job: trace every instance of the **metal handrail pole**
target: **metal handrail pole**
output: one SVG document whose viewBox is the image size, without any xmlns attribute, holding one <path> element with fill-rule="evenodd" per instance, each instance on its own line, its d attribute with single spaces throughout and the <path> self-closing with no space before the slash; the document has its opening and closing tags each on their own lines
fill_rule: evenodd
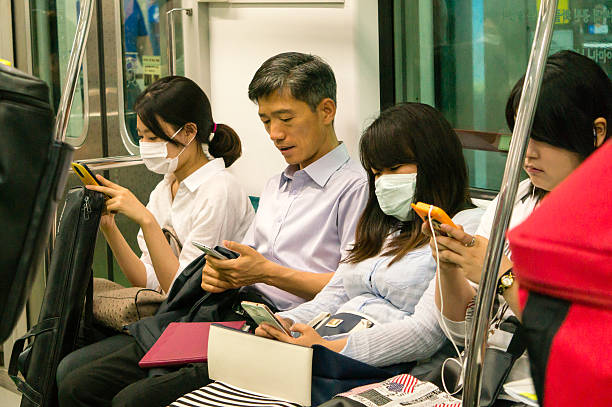
<svg viewBox="0 0 612 407">
<path fill-rule="evenodd" d="M 476 304 L 473 327 L 471 331 L 464 382 L 463 400 L 462 405 L 466 407 L 478 406 L 481 389 L 484 357 L 490 320 L 492 316 L 493 303 L 495 298 L 497 277 L 505 242 L 505 233 L 508 227 L 517 192 L 519 177 L 527 146 L 539 95 L 539 91 L 553 31 L 557 0 L 541 0 L 536 30 L 524 82 L 503 179 L 493 221 L 493 227 L 486 252 Z"/>
<path fill-rule="evenodd" d="M 70 113 L 75 92 L 79 73 L 81 67 L 93 12 L 94 0 L 84 0 L 81 6 L 78 22 L 66 72 L 64 88 L 62 90 L 60 101 L 54 124 L 53 135 L 54 139 L 58 142 L 65 142 L 67 127 L 70 117 Z M 51 262 L 51 257 L 55 243 L 55 238 L 57 231 L 57 209 L 53 211 L 50 229 L 50 235 L 45 255 L 45 278 Z"/>
<path fill-rule="evenodd" d="M 167 50 L 168 58 L 168 69 L 169 75 L 176 75 L 175 46 L 176 46 L 175 42 L 174 23 L 173 14 L 176 12 L 185 11 L 188 16 L 192 15 L 192 8 L 173 8 L 166 13 L 168 32 Z"/>
<path fill-rule="evenodd" d="M 142 158 L 139 155 L 121 156 L 106 157 L 80 160 L 77 162 L 86 164 L 92 171 L 96 171 L 120 168 L 139 165 L 144 164 Z"/>
<path fill-rule="evenodd" d="M 67 127 L 70 117 L 70 113 L 78 79 L 78 75 L 81 67 L 93 12 L 94 0 L 84 0 L 82 3 L 74 40 L 73 42 L 65 78 L 65 83 L 61 95 L 58 111 L 55 119 L 54 132 L 54 139 L 60 142 L 65 142 Z"/>
</svg>

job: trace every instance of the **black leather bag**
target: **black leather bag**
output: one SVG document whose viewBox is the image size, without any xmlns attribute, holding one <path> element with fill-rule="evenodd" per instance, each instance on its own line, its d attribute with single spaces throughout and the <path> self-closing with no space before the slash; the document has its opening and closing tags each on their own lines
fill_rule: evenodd
<svg viewBox="0 0 612 407">
<path fill-rule="evenodd" d="M 202 279 L 202 270 L 206 262 L 205 255 L 203 254 L 184 268 L 174 282 L 166 299 L 160 306 L 156 314 L 150 317 L 144 318 L 127 326 L 128 331 L 135 339 L 145 353 L 150 349 L 171 322 L 198 322 L 227 321 L 247 319 L 238 312 L 235 306 L 240 301 L 241 297 L 240 291 L 236 289 L 218 293 L 205 292 L 201 287 Z M 213 248 L 230 258 L 237 257 L 232 252 L 220 246 Z"/>
<path fill-rule="evenodd" d="M 0 231 L 0 279 L 4 288 L 0 296 L 0 342 L 4 342 L 11 333 L 24 307 L 48 239 L 53 213 L 64 190 L 68 167 L 73 156 L 73 148 L 67 144 L 55 142 L 52 135 L 53 115 L 49 100 L 48 87 L 43 81 L 12 68 L 0 64 Z"/>
<path fill-rule="evenodd" d="M 8 373 L 23 394 L 21 407 L 39 406 L 50 407 L 57 405 L 57 393 L 55 377 L 58 364 L 63 357 L 75 349 L 79 331 L 81 318 L 84 312 L 86 293 L 91 291 L 93 254 L 101 215 L 105 201 L 105 195 L 80 187 L 69 191 L 61 217 L 50 267 L 48 274 L 46 287 L 38 323 L 14 343 Z M 27 350 L 23 350 L 27 339 L 33 340 Z M 17 376 L 20 370 L 25 380 Z"/>
</svg>

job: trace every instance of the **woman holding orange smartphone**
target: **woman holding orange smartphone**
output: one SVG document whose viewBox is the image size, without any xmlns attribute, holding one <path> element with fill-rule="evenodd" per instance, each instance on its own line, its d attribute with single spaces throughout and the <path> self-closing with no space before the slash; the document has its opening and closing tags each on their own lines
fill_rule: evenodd
<svg viewBox="0 0 612 407">
<path fill-rule="evenodd" d="M 608 124 L 612 118 L 612 81 L 595 62 L 584 56 L 571 51 L 561 51 L 549 57 L 545 69 L 530 139 L 523 166 L 529 178 L 519 184 L 509 228 L 511 229 L 526 219 L 551 190 L 557 186 L 593 152 L 609 138 Z M 447 336 L 458 345 L 464 345 L 470 328 L 466 322 L 466 316 L 471 314 L 481 274 L 497 202 L 496 197 L 489 205 L 475 234 L 466 233 L 461 227 L 457 228 L 441 225 L 442 230 L 448 236 L 436 235 L 435 239 L 439 249 L 439 258 L 441 290 L 436 290 L 436 303 L 439 321 L 448 328 Z M 514 279 L 510 249 L 506 243 L 498 275 L 499 308 L 494 319 L 498 321 L 496 327 L 492 326 L 488 343 L 493 346 L 508 347 L 507 332 L 502 332 L 498 327 L 504 322 L 522 316 L 518 298 L 518 284 Z M 506 119 L 510 130 L 514 127 L 524 79 L 520 79 L 511 91 L 506 107 Z M 514 363 L 508 381 L 530 377 L 528 358 L 524 355 Z M 422 230 L 431 236 L 426 224 Z"/>
</svg>

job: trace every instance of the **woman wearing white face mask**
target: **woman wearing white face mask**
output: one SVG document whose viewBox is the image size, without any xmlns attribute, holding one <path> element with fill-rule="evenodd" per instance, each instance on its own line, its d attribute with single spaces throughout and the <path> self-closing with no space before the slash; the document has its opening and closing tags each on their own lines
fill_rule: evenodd
<svg viewBox="0 0 612 407">
<path fill-rule="evenodd" d="M 361 161 L 368 174 L 370 190 L 368 202 L 358 224 L 354 248 L 342 262 L 331 281 L 314 299 L 292 310 L 278 314 L 288 328 L 303 334 L 297 338 L 291 337 L 265 324 L 257 329 L 256 334 L 306 346 L 319 344 L 350 357 L 373 365 L 382 366 L 422 359 L 431 356 L 443 342 L 444 336 L 438 325 L 433 306 L 433 290 L 423 295 L 433 278 L 435 269 L 427 238 L 421 231 L 422 220 L 413 214 L 410 203 L 420 201 L 433 204 L 444 209 L 457 222 L 464 224 L 468 229 L 475 230 L 483 211 L 473 208 L 469 195 L 466 169 L 460 142 L 449 124 L 439 112 L 428 105 L 409 103 L 388 108 L 365 131 L 360 142 Z M 343 334 L 320 334 L 305 324 L 321 312 L 336 314 L 357 314 L 375 323 L 371 328 Z M 341 322 L 339 328 L 349 323 Z"/>
<path fill-rule="evenodd" d="M 100 227 L 114 254 L 122 271 L 133 285 L 161 290 L 168 292 L 175 278 L 182 269 L 202 253 L 190 243 L 195 240 L 213 248 L 224 240 L 241 240 L 252 220 L 254 212 L 247 195 L 233 176 L 225 170 L 241 155 L 241 143 L 236 133 L 229 126 L 214 123 L 209 100 L 196 83 L 184 77 L 173 76 L 163 78 L 150 85 L 137 99 L 135 104 L 141 156 L 149 171 L 166 175 L 152 192 L 146 207 L 127 189 L 113 183 L 98 175 L 102 187 L 92 186 L 88 188 L 106 193 L 110 197 L 106 204 L 107 213 L 103 215 Z M 138 257 L 129 246 L 114 221 L 115 213 L 123 214 L 139 225 L 138 243 L 143 255 Z M 183 247 L 177 258 L 162 232 L 162 228 L 173 230 Z"/>
</svg>

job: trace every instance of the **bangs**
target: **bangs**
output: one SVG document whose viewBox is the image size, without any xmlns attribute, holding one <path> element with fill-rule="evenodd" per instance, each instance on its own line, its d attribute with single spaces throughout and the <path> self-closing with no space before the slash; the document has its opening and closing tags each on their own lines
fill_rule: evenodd
<svg viewBox="0 0 612 407">
<path fill-rule="evenodd" d="M 407 137 L 401 137 L 397 135 L 395 126 L 388 128 L 383 132 L 382 126 L 378 125 L 378 119 L 369 127 L 363 135 L 360 142 L 360 155 L 361 163 L 369 173 L 372 168 L 379 171 L 385 168 L 390 168 L 399 164 L 416 164 L 417 162 L 411 148 L 406 142 Z"/>
<path fill-rule="evenodd" d="M 152 98 L 150 95 L 146 95 L 134 105 L 134 109 L 136 113 L 144 125 L 156 136 L 163 139 L 167 139 L 168 137 L 164 132 L 161 127 L 152 107 Z"/>
<path fill-rule="evenodd" d="M 531 131 L 529 135 L 530 138 L 537 141 L 546 143 L 556 147 L 568 148 L 562 135 L 565 132 L 564 129 L 555 128 L 559 126 L 552 126 L 548 119 L 551 112 L 550 109 L 544 115 L 542 114 L 543 106 L 539 104 L 536 109 L 532 123 Z M 520 101 L 521 91 L 513 93 L 508 101 L 506 113 L 506 117 L 509 129 L 512 133 L 516 124 L 516 117 Z"/>
<path fill-rule="evenodd" d="M 583 154 L 582 148 L 578 142 L 582 135 L 589 135 L 589 126 L 583 126 L 584 123 L 591 123 L 581 110 L 576 107 L 570 111 L 566 107 L 573 104 L 566 93 L 559 91 L 556 85 L 563 89 L 562 85 L 556 83 L 560 79 L 548 77 L 548 82 L 541 87 L 537 105 L 532 124 L 531 132 L 529 136 L 533 140 L 546 143 L 552 146 Z M 513 132 L 516 122 L 515 116 L 519 106 L 522 88 L 522 81 L 515 86 L 509 98 L 506 108 L 506 118 L 509 129 Z M 555 103 L 546 103 L 547 100 L 555 100 Z M 573 120 L 566 120 L 571 116 Z M 577 139 L 575 135 L 579 135 Z"/>
<path fill-rule="evenodd" d="M 561 51 L 549 57 L 545 68 L 530 136 L 534 140 L 577 153 L 584 159 L 595 150 L 594 121 L 599 117 L 608 117 L 610 110 L 603 107 L 607 105 L 604 100 L 612 100 L 610 89 L 612 82 L 595 62 L 584 56 L 571 51 Z M 515 126 L 515 115 L 518 109 L 524 78 L 517 82 L 512 90 L 506 106 L 506 120 L 511 131 Z"/>
</svg>

